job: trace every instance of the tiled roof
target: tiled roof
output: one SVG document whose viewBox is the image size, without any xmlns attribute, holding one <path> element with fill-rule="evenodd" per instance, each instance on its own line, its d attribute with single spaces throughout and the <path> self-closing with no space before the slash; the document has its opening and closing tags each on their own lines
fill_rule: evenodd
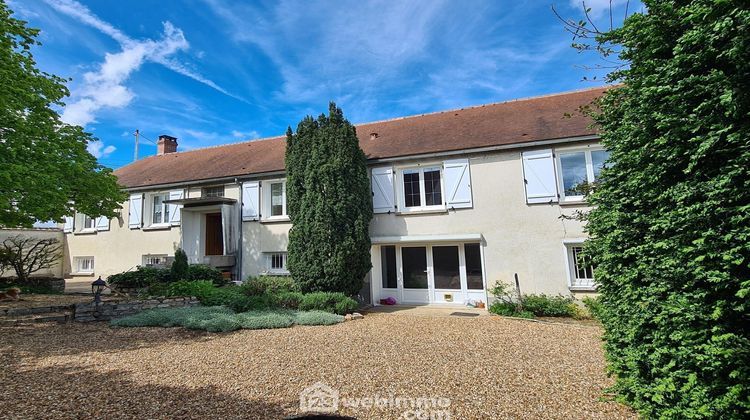
<svg viewBox="0 0 750 420">
<path fill-rule="evenodd" d="M 453 110 L 356 125 L 361 147 L 369 159 L 378 159 L 506 145 L 520 145 L 531 142 L 584 136 L 596 133 L 590 126 L 591 120 L 577 112 L 579 107 L 588 104 L 603 92 L 603 87 Z M 285 150 L 285 137 L 270 138 L 144 158 L 115 171 L 120 183 L 128 188 L 283 171 Z M 371 133 L 377 133 L 377 137 L 372 139 Z"/>
</svg>

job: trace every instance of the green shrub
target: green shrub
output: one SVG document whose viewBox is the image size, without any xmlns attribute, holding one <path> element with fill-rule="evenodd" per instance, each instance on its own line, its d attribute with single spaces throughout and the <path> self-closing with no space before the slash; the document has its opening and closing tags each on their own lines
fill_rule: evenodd
<svg viewBox="0 0 750 420">
<path fill-rule="evenodd" d="M 298 309 L 300 304 L 304 297 L 304 295 L 300 292 L 283 292 L 276 294 L 272 295 L 275 306 L 282 308 L 291 309 Z"/>
<path fill-rule="evenodd" d="M 223 276 L 222 272 L 215 268 L 204 264 L 195 264 L 193 265 L 189 265 L 187 271 L 187 280 L 194 281 L 201 281 L 203 280 L 212 282 L 216 287 L 225 286 L 229 281 Z"/>
<path fill-rule="evenodd" d="M 199 300 L 215 292 L 215 286 L 209 281 L 177 281 L 166 286 L 167 296 L 182 296 L 186 297 L 191 296 L 197 297 Z"/>
<path fill-rule="evenodd" d="M 305 311 L 318 310 L 333 313 L 344 314 L 352 311 L 358 307 L 358 303 L 353 299 L 339 292 L 312 292 L 304 295 L 302 300 L 299 305 L 299 310 Z"/>
<path fill-rule="evenodd" d="M 275 307 L 273 296 L 265 294 L 256 296 L 249 296 L 239 293 L 232 297 L 225 305 L 237 312 L 257 311 L 271 309 Z"/>
<path fill-rule="evenodd" d="M 251 277 L 246 280 L 242 286 L 244 292 L 249 295 L 275 294 L 285 292 L 294 292 L 299 291 L 298 285 L 294 282 L 292 278 L 288 276 L 260 276 L 256 277 Z"/>
<path fill-rule="evenodd" d="M 176 281 L 189 280 L 188 275 L 188 259 L 186 253 L 181 249 L 177 249 L 175 253 L 175 257 L 173 262 L 170 267 L 171 277 Z"/>
<path fill-rule="evenodd" d="M 491 304 L 489 308 L 489 312 L 499 315 L 504 316 L 523 318 L 529 319 L 534 318 L 534 314 L 531 312 L 523 310 L 518 311 L 518 307 L 516 304 L 503 301 L 497 300 Z"/>
<path fill-rule="evenodd" d="M 196 322 L 200 320 L 210 319 L 218 314 L 232 314 L 231 310 L 223 307 L 191 307 L 189 308 L 170 308 L 146 310 L 136 314 L 122 318 L 116 319 L 111 321 L 111 325 L 123 327 L 140 327 L 157 326 L 164 327 L 183 326 L 188 322 Z"/>
<path fill-rule="evenodd" d="M 316 311 L 301 312 L 297 312 L 294 319 L 296 324 L 301 325 L 331 325 L 343 322 L 345 318 L 341 315 L 333 314 L 328 312 L 320 311 L 314 310 Z"/>
<path fill-rule="evenodd" d="M 230 307 L 239 299 L 245 297 L 239 289 L 238 287 L 230 286 L 229 287 L 206 289 L 206 293 L 202 295 L 196 296 L 203 305 L 212 306 L 217 306 L 221 305 Z"/>
<path fill-rule="evenodd" d="M 588 297 L 588 296 L 581 299 L 584 305 L 591 317 L 598 320 L 600 317 L 602 310 L 602 303 L 598 297 Z"/>
<path fill-rule="evenodd" d="M 167 269 L 139 266 L 136 270 L 128 271 L 112 275 L 107 278 L 107 282 L 111 285 L 116 287 L 135 288 L 144 288 L 156 283 L 168 283 L 172 281 L 171 271 Z"/>
<path fill-rule="evenodd" d="M 191 308 L 174 308 L 146 310 L 137 314 L 110 321 L 112 326 L 123 327 L 173 327 L 180 326 L 190 329 L 214 332 L 226 332 L 241 329 L 262 329 L 290 327 L 296 323 L 300 325 L 330 325 L 344 321 L 342 316 L 318 311 L 309 312 L 281 311 L 253 311 L 241 313 L 235 313 L 226 307 L 195 307 Z"/>
<path fill-rule="evenodd" d="M 292 326 L 295 322 L 295 317 L 291 314 L 284 312 L 256 311 L 237 314 L 236 316 L 242 328 L 249 329 L 259 329 L 286 328 Z"/>
<path fill-rule="evenodd" d="M 202 330 L 210 332 L 227 332 L 237 330 L 243 327 L 235 314 L 230 314 L 218 313 L 204 319 L 196 317 L 188 318 L 183 322 L 182 326 L 189 329 Z"/>
<path fill-rule="evenodd" d="M 532 294 L 528 295 L 524 295 L 521 302 L 523 310 L 530 312 L 537 316 L 556 317 L 574 317 L 579 313 L 578 308 L 572 297 L 559 295 L 557 296 L 549 296 L 542 294 L 537 295 Z"/>
</svg>

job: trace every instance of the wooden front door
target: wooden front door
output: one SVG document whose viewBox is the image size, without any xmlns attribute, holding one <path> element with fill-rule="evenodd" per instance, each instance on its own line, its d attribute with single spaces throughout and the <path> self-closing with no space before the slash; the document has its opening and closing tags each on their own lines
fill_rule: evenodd
<svg viewBox="0 0 750 420">
<path fill-rule="evenodd" d="M 206 213 L 205 250 L 205 255 L 223 255 L 223 241 L 222 220 L 221 213 Z"/>
</svg>

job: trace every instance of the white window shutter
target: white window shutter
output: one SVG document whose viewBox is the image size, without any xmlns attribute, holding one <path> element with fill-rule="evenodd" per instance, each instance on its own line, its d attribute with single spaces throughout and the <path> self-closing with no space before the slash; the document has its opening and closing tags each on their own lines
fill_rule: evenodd
<svg viewBox="0 0 750 420">
<path fill-rule="evenodd" d="M 110 220 L 108 217 L 104 216 L 99 216 L 101 217 L 96 218 L 95 224 L 96 228 L 96 230 L 101 231 L 108 231 L 110 228 Z"/>
<path fill-rule="evenodd" d="M 74 222 L 75 218 L 72 216 L 65 216 L 64 219 L 64 223 L 63 230 L 66 234 L 67 233 L 73 232 L 74 228 Z"/>
<path fill-rule="evenodd" d="M 169 204 L 169 222 L 173 225 L 180 225 L 181 221 L 181 210 L 183 206 L 180 204 Z M 169 192 L 169 200 L 178 200 L 184 198 L 184 190 L 180 189 L 181 190 L 174 190 Z"/>
<path fill-rule="evenodd" d="M 469 161 L 468 159 L 460 159 L 456 160 L 450 160 L 443 163 L 444 168 L 443 173 L 446 198 L 445 202 L 448 208 L 470 208 L 473 206 Z"/>
<path fill-rule="evenodd" d="M 129 227 L 132 229 L 140 229 L 142 225 L 143 201 L 143 196 L 142 192 L 137 194 L 131 194 L 129 201 Z"/>
<path fill-rule="evenodd" d="M 243 221 L 255 221 L 259 219 L 260 215 L 260 183 L 257 181 L 251 181 L 242 183 L 242 217 Z"/>
<path fill-rule="evenodd" d="M 536 203 L 549 203 L 558 201 L 555 165 L 553 154 L 551 149 L 532 151 L 522 153 L 523 170 L 527 203 L 531 204 Z"/>
<path fill-rule="evenodd" d="M 371 185 L 373 197 L 373 213 L 388 213 L 396 210 L 395 204 L 394 183 L 394 175 L 392 167 L 382 167 L 380 168 L 372 168 L 372 174 Z"/>
</svg>

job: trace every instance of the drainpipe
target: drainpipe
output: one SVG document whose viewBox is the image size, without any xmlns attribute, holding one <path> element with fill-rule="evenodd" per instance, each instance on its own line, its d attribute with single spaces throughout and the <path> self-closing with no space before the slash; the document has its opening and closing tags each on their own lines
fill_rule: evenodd
<svg viewBox="0 0 750 420">
<path fill-rule="evenodd" d="M 243 221 L 242 217 L 243 197 L 242 185 L 237 178 L 234 178 L 234 183 L 240 187 L 239 196 L 239 208 L 237 213 L 238 221 L 238 232 L 237 239 L 238 243 L 236 247 L 235 266 L 236 275 L 236 279 L 242 281 L 242 262 L 243 250 L 242 246 L 243 242 Z"/>
</svg>

